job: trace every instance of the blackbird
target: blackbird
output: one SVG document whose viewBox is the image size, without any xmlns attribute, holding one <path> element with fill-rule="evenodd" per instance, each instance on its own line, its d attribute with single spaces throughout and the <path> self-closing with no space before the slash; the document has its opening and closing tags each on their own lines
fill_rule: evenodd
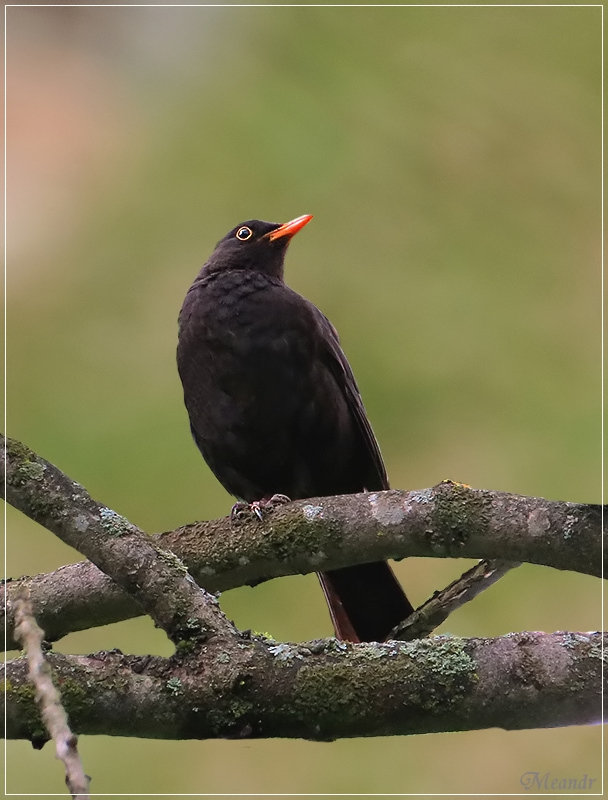
<svg viewBox="0 0 608 800">
<path fill-rule="evenodd" d="M 252 220 L 237 225 L 218 244 L 187 293 L 179 317 L 177 361 L 193 438 L 213 473 L 229 493 L 258 509 L 276 495 L 295 499 L 389 489 L 385 467 L 356 383 L 334 327 L 318 308 L 283 283 L 285 249 L 293 236 L 313 217 L 306 214 L 283 224 Z M 353 641 L 383 641 L 394 626 L 414 611 L 387 562 L 376 562 L 319 573 L 337 638 Z"/>
</svg>

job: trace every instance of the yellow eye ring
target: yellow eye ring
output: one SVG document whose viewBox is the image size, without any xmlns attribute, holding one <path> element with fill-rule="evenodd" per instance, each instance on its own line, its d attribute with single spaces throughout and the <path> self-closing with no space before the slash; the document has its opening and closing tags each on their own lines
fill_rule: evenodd
<svg viewBox="0 0 608 800">
<path fill-rule="evenodd" d="M 253 234 L 252 230 L 246 226 L 241 226 L 237 231 L 235 235 L 238 240 L 244 241 L 248 240 Z"/>
</svg>

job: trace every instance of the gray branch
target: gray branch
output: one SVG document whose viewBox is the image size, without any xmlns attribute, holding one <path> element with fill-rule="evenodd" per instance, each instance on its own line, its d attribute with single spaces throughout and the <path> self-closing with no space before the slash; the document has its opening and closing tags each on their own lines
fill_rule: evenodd
<svg viewBox="0 0 608 800">
<path fill-rule="evenodd" d="M 290 572 L 353 564 L 352 551 L 360 562 L 412 554 L 419 547 L 437 555 L 471 555 L 487 538 L 494 543 L 506 542 L 508 554 L 539 563 L 535 545 L 557 567 L 562 556 L 549 555 L 564 550 L 587 555 L 577 562 L 582 572 L 594 572 L 598 538 L 597 509 L 473 490 L 447 481 L 427 492 L 389 492 L 297 502 L 260 524 L 220 522 L 195 525 L 151 539 L 110 509 L 94 501 L 83 488 L 21 444 L 8 441 L 6 481 L 8 500 L 89 558 L 115 582 L 137 613 L 146 612 L 167 632 L 177 648 L 172 659 L 126 656 L 117 651 L 86 656 L 48 654 L 47 661 L 59 686 L 72 727 L 76 732 L 170 738 L 255 737 L 285 736 L 324 740 L 353 736 L 405 734 L 490 727 L 520 728 L 593 723 L 600 719 L 602 635 L 574 633 L 520 633 L 494 639 L 461 639 L 443 636 L 418 641 L 352 645 L 331 640 L 294 645 L 249 636 L 236 630 L 220 612 L 214 599 L 195 584 L 180 557 L 206 582 L 231 580 L 234 586 Z M 41 742 L 46 736 L 28 679 L 26 660 L 8 661 L 5 699 L 8 736 Z M 477 592 L 511 564 L 480 564 L 443 592 L 446 608 Z M 441 610 L 432 600 L 415 624 L 428 625 Z M 18 583 L 21 591 L 45 584 L 46 575 Z M 223 529 L 229 540 L 228 550 L 218 533 Z M 76 570 L 95 570 L 85 563 Z M 91 585 L 78 588 L 91 594 Z M 576 548 L 568 540 L 577 535 Z"/>
<path fill-rule="evenodd" d="M 602 572 L 601 506 L 548 500 L 476 489 L 447 480 L 432 488 L 418 491 L 391 491 L 298 501 L 277 509 L 261 523 L 257 519 L 235 522 L 229 518 L 195 523 L 152 537 L 152 543 L 182 560 L 195 580 L 211 592 L 257 583 L 280 576 L 306 573 L 388 558 L 400 559 L 410 556 L 465 557 L 512 562 L 527 562 L 599 576 Z M 36 616 L 51 642 L 68 633 L 141 615 L 141 604 L 90 562 L 84 561 L 49 573 L 6 583 L 8 618 L 4 620 L 9 648 L 15 646 L 11 596 L 21 584 L 29 590 Z M 83 489 L 25 446 L 9 439 L 7 443 L 7 501 L 47 528 L 86 524 L 107 531 L 133 531 L 135 527 L 111 510 L 91 500 Z M 82 535 L 73 540 L 78 549 L 86 537 Z M 124 575 L 125 585 L 133 584 L 133 576 Z"/>
<path fill-rule="evenodd" d="M 601 695 L 602 633 L 515 633 L 492 639 L 465 639 L 443 636 L 411 642 L 351 645 L 328 639 L 296 645 L 243 638 L 237 651 L 226 652 L 219 641 L 206 644 L 194 659 L 125 656 L 116 651 L 84 656 L 48 654 L 48 660 L 63 691 L 63 697 L 72 725 L 79 733 L 178 739 L 293 737 L 327 741 L 342 737 L 412 734 L 491 728 L 516 729 L 591 724 L 602 718 Z M 27 665 L 22 658 L 7 663 L 7 737 L 32 739 L 40 735 L 41 722 L 27 682 Z"/>
<path fill-rule="evenodd" d="M 491 586 L 508 572 L 520 564 L 498 560 L 490 561 L 483 560 L 465 573 L 442 590 L 437 592 L 405 620 L 395 627 L 388 638 L 408 641 L 427 636 L 447 619 L 450 613 L 476 597 L 480 593 Z"/>
<path fill-rule="evenodd" d="M 32 518 L 54 533 L 63 541 L 85 555 L 132 599 L 177 644 L 186 638 L 199 641 L 221 633 L 233 636 L 235 629 L 220 610 L 216 599 L 196 584 L 179 558 L 161 547 L 123 517 L 92 499 L 83 487 L 20 443 L 3 438 L 2 445 L 6 444 L 6 475 L 8 499 Z M 37 610 L 33 604 L 33 613 L 37 616 Z"/>
</svg>

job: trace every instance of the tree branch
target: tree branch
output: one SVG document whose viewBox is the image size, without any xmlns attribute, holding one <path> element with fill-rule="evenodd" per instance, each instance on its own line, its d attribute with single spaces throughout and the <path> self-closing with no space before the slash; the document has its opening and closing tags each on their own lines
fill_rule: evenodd
<svg viewBox="0 0 608 800">
<path fill-rule="evenodd" d="M 177 739 L 295 737 L 325 741 L 343 737 L 412 734 L 496 727 L 514 729 L 590 724 L 601 720 L 602 633 L 518 633 L 491 639 L 464 639 L 442 636 L 412 642 L 352 645 L 328 639 L 296 645 L 251 639 L 231 654 L 209 648 L 194 659 L 124 656 L 117 651 L 81 656 L 50 654 L 48 658 L 74 728 L 80 733 Z M 31 692 L 27 691 L 27 665 L 22 658 L 7 663 L 7 737 L 31 739 L 39 735 L 40 721 Z"/>
<path fill-rule="evenodd" d="M 218 591 L 274 578 L 390 558 L 400 559 L 408 556 L 467 557 L 516 562 L 522 561 L 601 576 L 602 533 L 600 507 L 474 489 L 446 480 L 432 489 L 417 491 L 391 491 L 298 501 L 277 509 L 262 523 L 254 519 L 236 523 L 228 518 L 191 524 L 151 538 L 140 533 L 129 549 L 134 559 L 143 541 L 152 563 L 159 558 L 148 550 L 151 542 L 165 551 L 171 551 L 186 564 L 193 577 L 209 591 Z M 67 633 L 140 615 L 136 575 L 122 575 L 127 594 L 90 562 L 82 562 L 53 572 L 6 583 L 8 615 L 6 622 L 8 647 L 14 646 L 11 598 L 15 589 L 24 584 L 30 592 L 35 614 L 50 640 L 56 640 Z M 24 446 L 9 439 L 7 443 L 7 501 L 50 530 L 73 528 L 70 542 L 79 549 L 88 540 L 88 529 L 116 535 L 117 542 L 137 530 L 121 516 L 91 500 L 83 488 Z M 165 593 L 158 582 L 151 591 L 152 606 Z M 147 558 L 141 557 L 144 572 Z"/>
<path fill-rule="evenodd" d="M 388 638 L 409 641 L 427 636 L 447 619 L 450 614 L 465 603 L 470 601 L 483 591 L 491 586 L 508 572 L 520 564 L 498 560 L 490 561 L 485 561 L 480 562 L 442 590 L 437 592 L 405 620 L 395 627 Z"/>
<path fill-rule="evenodd" d="M 216 599 L 195 583 L 178 557 L 160 547 L 144 533 L 115 512 L 93 500 L 84 488 L 22 444 L 2 438 L 2 445 L 6 447 L 6 470 L 7 492 L 21 509 L 27 509 L 28 515 L 54 533 L 63 541 L 85 555 L 138 604 L 169 637 L 176 644 L 188 640 L 199 643 L 213 636 L 224 634 L 232 638 L 237 631 L 221 612 Z"/>
<path fill-rule="evenodd" d="M 468 555 L 506 543 L 505 551 L 559 567 L 567 551 L 582 572 L 593 572 L 599 549 L 597 509 L 481 491 L 447 481 L 426 492 L 386 492 L 299 502 L 270 516 L 263 524 L 219 522 L 194 525 L 151 539 L 117 514 L 92 500 L 84 489 L 21 444 L 9 441 L 6 480 L 9 501 L 89 557 L 118 584 L 136 614 L 142 609 L 167 631 L 177 648 L 172 659 L 126 656 L 117 651 L 84 657 L 51 654 L 47 657 L 74 729 L 78 732 L 173 738 L 294 736 L 322 740 L 351 736 L 386 735 L 492 727 L 520 728 L 592 723 L 599 719 L 602 634 L 520 633 L 493 639 L 460 639 L 442 636 L 411 642 L 351 644 L 330 640 L 294 645 L 241 634 L 223 617 L 214 599 L 196 585 L 177 556 L 165 549 L 168 543 L 207 581 L 237 585 L 283 574 L 355 563 L 349 551 L 357 553 L 357 563 L 411 554 Z M 7 663 L 6 706 L 8 736 L 40 741 L 44 736 L 23 658 Z M 404 634 L 423 626 L 512 566 L 502 563 L 478 565 L 427 605 Z M 45 586 L 47 576 L 15 583 L 33 588 Z M 94 566 L 82 563 L 72 568 L 95 577 Z M 229 548 L 217 533 L 225 530 Z"/>
</svg>

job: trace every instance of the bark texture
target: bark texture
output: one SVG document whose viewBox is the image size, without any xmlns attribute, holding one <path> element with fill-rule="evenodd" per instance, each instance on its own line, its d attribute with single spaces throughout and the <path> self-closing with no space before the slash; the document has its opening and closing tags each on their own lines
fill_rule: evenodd
<svg viewBox="0 0 608 800">
<path fill-rule="evenodd" d="M 433 488 L 415 491 L 394 491 L 309 499 L 278 508 L 261 523 L 257 518 L 236 522 L 229 518 L 194 523 L 152 537 L 155 546 L 175 554 L 185 565 L 193 578 L 210 592 L 257 584 L 268 579 L 387 559 L 399 560 L 408 556 L 478 558 L 509 562 L 527 562 L 594 575 L 603 575 L 602 544 L 607 534 L 601 528 L 601 507 L 476 489 L 446 480 Z M 49 573 L 7 582 L 2 588 L 7 597 L 7 616 L 1 619 L 9 648 L 15 646 L 11 596 L 24 583 L 30 594 L 34 611 L 49 641 L 55 641 L 68 633 L 129 618 L 143 613 L 141 605 L 91 562 L 80 562 Z M 112 534 L 135 528 L 116 513 L 91 499 L 81 487 L 23 445 L 8 439 L 7 501 L 50 530 L 96 515 L 96 524 Z"/>
<path fill-rule="evenodd" d="M 601 718 L 601 675 L 604 635 L 600 633 L 517 633 L 492 639 L 464 639 L 442 636 L 406 642 L 348 644 L 331 639 L 298 644 L 278 642 L 238 631 L 224 616 L 210 591 L 253 583 L 282 575 L 413 555 L 442 557 L 483 556 L 485 560 L 422 606 L 394 632 L 401 637 L 426 635 L 453 610 L 522 561 L 601 575 L 601 508 L 483 491 L 447 481 L 429 490 L 410 492 L 393 491 L 301 501 L 279 509 L 263 521 L 216 520 L 149 537 L 111 509 L 93 500 L 83 488 L 22 444 L 2 439 L 5 456 L 7 501 L 91 559 L 49 574 L 7 583 L 7 640 L 14 644 L 13 597 L 29 593 L 33 612 L 51 640 L 74 630 L 147 612 L 175 645 L 174 657 L 131 656 L 115 651 L 80 656 L 40 653 L 50 670 L 74 732 L 161 738 L 284 737 L 330 740 L 340 737 L 391 735 L 487 728 L 523 728 L 595 723 Z M 7 735 L 41 744 L 48 738 L 28 677 L 26 658 L 7 662 L 5 688 Z"/>
<path fill-rule="evenodd" d="M 492 639 L 465 639 L 443 636 L 408 643 L 348 644 L 329 640 L 292 644 L 240 637 L 237 651 L 223 649 L 219 641 L 203 647 L 196 659 L 127 656 L 115 651 L 83 656 L 47 655 L 74 731 L 81 733 L 173 739 L 293 737 L 324 741 L 344 737 L 429 733 L 496 727 L 514 729 L 590 724 L 601 720 L 602 634 L 567 633 L 518 633 Z M 7 733 L 10 738 L 40 739 L 44 734 L 27 677 L 27 664 L 23 658 L 9 662 L 7 676 Z"/>
</svg>

